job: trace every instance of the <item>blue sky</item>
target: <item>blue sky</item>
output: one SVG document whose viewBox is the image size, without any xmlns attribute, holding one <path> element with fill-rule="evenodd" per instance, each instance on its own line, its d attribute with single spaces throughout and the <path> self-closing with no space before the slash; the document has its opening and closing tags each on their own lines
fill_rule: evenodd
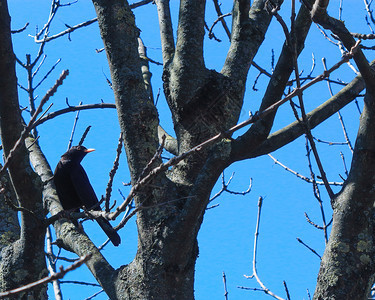
<svg viewBox="0 0 375 300">
<path fill-rule="evenodd" d="M 305 211 L 316 223 L 321 224 L 319 206 L 312 193 L 312 187 L 284 170 L 268 157 L 264 156 L 248 161 L 239 162 L 229 167 L 225 174 L 226 180 L 235 172 L 230 188 L 235 191 L 247 190 L 250 178 L 254 180 L 251 192 L 245 196 L 224 194 L 213 203 L 219 206 L 206 212 L 199 236 L 199 256 L 196 267 L 195 295 L 197 300 L 210 299 L 224 299 L 222 272 L 226 273 L 229 299 L 270 299 L 262 292 L 247 291 L 236 288 L 240 286 L 260 288 L 254 279 L 245 279 L 243 275 L 252 275 L 252 255 L 258 196 L 264 196 L 261 220 L 257 262 L 259 276 L 267 287 L 281 297 L 285 297 L 283 279 L 287 282 L 292 299 L 308 299 L 306 289 L 313 295 L 320 259 L 296 241 L 297 236 L 322 255 L 324 250 L 324 235 L 307 223 L 304 215 Z M 97 23 L 71 33 L 70 40 L 65 36 L 47 44 L 45 50 L 47 57 L 38 77 L 40 80 L 58 58 L 62 59 L 55 70 L 36 92 L 40 99 L 58 77 L 63 69 L 70 69 L 70 74 L 53 99 L 52 111 L 66 107 L 66 96 L 72 106 L 82 103 L 114 102 L 114 97 L 103 75 L 110 76 L 104 52 L 97 54 L 95 50 L 103 47 Z M 119 131 L 115 109 L 86 111 L 80 113 L 75 142 L 76 144 L 87 125 L 93 126 L 84 145 L 97 150 L 86 157 L 83 164 L 98 195 L 104 194 L 109 172 L 114 159 Z M 25 54 L 30 53 L 34 58 L 38 47 L 29 35 L 34 35 L 36 26 L 41 28 L 47 20 L 50 6 L 49 1 L 11 0 L 9 6 L 12 22 L 12 29 L 19 29 L 29 22 L 29 27 L 23 32 L 13 36 L 14 49 L 18 58 L 25 61 Z M 67 147 L 75 113 L 70 113 L 45 123 L 39 129 L 41 146 L 53 169 Z M 315 76 L 323 71 L 321 60 L 325 56 L 330 67 L 342 57 L 338 48 L 326 40 L 317 28 L 313 25 L 304 51 L 299 60 L 301 70 L 308 74 L 312 64 L 312 53 L 316 61 Z M 135 9 L 136 22 L 141 31 L 141 37 L 148 48 L 149 58 L 162 62 L 156 9 L 155 4 Z M 120 233 L 123 241 L 118 250 L 110 245 L 103 251 L 105 256 L 115 268 L 130 262 L 136 253 L 137 236 L 134 218 Z M 66 29 L 64 24 L 75 25 L 96 16 L 91 1 L 81 0 L 74 5 L 61 8 L 51 26 L 51 35 Z M 317 145 L 330 181 L 340 181 L 339 174 L 345 174 L 339 151 L 345 155 L 346 162 L 350 163 L 351 155 L 347 146 Z M 272 154 L 289 167 L 309 177 L 306 160 L 305 141 L 303 137 Z M 255 61 L 270 73 L 272 50 L 277 60 L 284 38 L 279 23 L 273 22 Z M 347 0 L 343 2 L 343 19 L 351 32 L 371 33 L 364 20 L 365 11 L 361 1 Z M 207 39 L 204 48 L 207 67 L 220 71 L 228 46 L 225 32 L 217 25 L 215 33 L 224 42 L 220 43 Z M 240 121 L 246 119 L 249 111 L 256 111 L 269 80 L 263 74 L 259 79 L 256 92 L 252 90 L 254 79 L 258 72 L 252 68 L 249 73 L 246 95 Z M 338 142 L 345 142 L 337 116 L 335 116 L 313 131 L 317 138 Z M 323 82 L 305 93 L 306 106 L 309 111 L 330 97 L 327 85 Z M 63 284 L 64 299 L 84 299 L 97 292 L 98 288 Z M 356 136 L 359 115 L 353 103 L 341 110 L 353 144 Z M 128 191 L 120 183 L 130 181 L 125 158 L 121 157 L 121 167 L 115 181 L 113 197 L 120 202 L 119 187 L 125 195 Z M 173 126 L 165 99 L 161 91 L 158 107 L 162 126 L 173 135 Z M 289 105 L 285 104 L 280 110 L 274 126 L 275 131 L 295 120 Z M 84 224 L 87 233 L 98 246 L 105 239 L 96 225 L 89 221 Z M 162 88 L 161 74 L 163 67 L 152 64 L 151 68 L 154 95 Z M 67 276 L 64 280 L 84 280 L 95 282 L 90 273 L 83 267 Z M 332 74 L 332 79 L 340 78 L 348 83 L 355 74 L 345 65 L 339 70 Z M 216 18 L 211 1 L 207 1 L 207 22 L 209 27 Z M 328 197 L 321 187 L 326 215 L 329 221 L 331 212 Z M 26 86 L 26 71 L 17 66 L 17 75 L 20 83 Z M 290 3 L 286 1 L 281 13 L 289 24 Z M 175 26 L 177 19 L 178 0 L 172 0 L 171 5 Z M 329 13 L 338 18 L 337 1 L 331 3 Z M 222 12 L 230 12 L 232 1 L 222 1 Z M 27 106 L 27 94 L 20 89 L 19 95 L 21 104 Z M 94 299 L 108 299 L 102 294 Z M 220 189 L 220 181 L 213 193 Z M 335 93 L 341 88 L 333 86 Z"/>
</svg>

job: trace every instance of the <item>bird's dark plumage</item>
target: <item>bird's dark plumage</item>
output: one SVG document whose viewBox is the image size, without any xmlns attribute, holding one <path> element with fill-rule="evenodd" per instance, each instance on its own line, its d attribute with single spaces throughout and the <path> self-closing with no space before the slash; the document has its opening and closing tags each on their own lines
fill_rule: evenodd
<svg viewBox="0 0 375 300">
<path fill-rule="evenodd" d="M 88 149 L 82 146 L 75 146 L 63 154 L 59 162 L 56 167 L 54 175 L 54 181 L 59 198 L 64 210 L 69 210 L 76 209 L 77 211 L 83 206 L 88 209 L 100 210 L 100 207 L 97 205 L 99 201 L 91 185 L 87 175 L 80 163 L 87 153 L 94 151 L 94 149 Z M 95 219 L 115 246 L 119 245 L 121 241 L 120 237 L 107 220 L 101 217 Z"/>
</svg>

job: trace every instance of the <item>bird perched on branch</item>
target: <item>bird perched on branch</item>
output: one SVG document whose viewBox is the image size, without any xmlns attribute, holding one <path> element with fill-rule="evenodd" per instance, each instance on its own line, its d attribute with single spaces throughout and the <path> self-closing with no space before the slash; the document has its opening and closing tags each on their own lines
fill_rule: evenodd
<svg viewBox="0 0 375 300">
<path fill-rule="evenodd" d="M 80 163 L 87 153 L 94 151 L 96 149 L 88 149 L 83 146 L 74 146 L 65 153 L 62 156 L 56 167 L 54 175 L 54 181 L 57 193 L 64 210 L 69 210 L 76 209 L 77 211 L 84 206 L 87 210 L 100 210 L 98 203 L 98 199 L 84 169 Z M 121 241 L 120 237 L 110 224 L 109 221 L 102 217 L 98 217 L 96 220 L 113 244 L 114 246 L 118 246 Z"/>
</svg>

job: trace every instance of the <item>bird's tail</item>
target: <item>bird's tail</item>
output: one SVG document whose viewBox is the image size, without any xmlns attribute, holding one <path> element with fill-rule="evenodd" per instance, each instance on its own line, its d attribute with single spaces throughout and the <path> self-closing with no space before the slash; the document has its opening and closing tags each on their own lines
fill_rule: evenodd
<svg viewBox="0 0 375 300">
<path fill-rule="evenodd" d="M 106 234 L 113 244 L 114 246 L 118 246 L 121 242 L 121 238 L 120 237 L 116 231 L 111 225 L 108 220 L 107 220 L 102 217 L 100 217 L 96 219 L 96 220 L 102 229 Z"/>
</svg>

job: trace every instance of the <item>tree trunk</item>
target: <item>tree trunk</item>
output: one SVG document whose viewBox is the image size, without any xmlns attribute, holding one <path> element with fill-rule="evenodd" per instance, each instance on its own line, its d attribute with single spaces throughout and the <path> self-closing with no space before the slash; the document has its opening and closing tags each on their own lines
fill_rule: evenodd
<svg viewBox="0 0 375 300">
<path fill-rule="evenodd" d="M 18 200 L 17 206 L 23 207 L 20 213 L 22 225 L 19 235 L 19 239 L 15 241 L 9 238 L 1 253 L 2 257 L 0 265 L 0 287 L 2 291 L 16 288 L 39 279 L 47 275 L 47 271 L 44 256 L 44 244 L 45 228 L 42 221 L 45 216 L 42 203 L 41 182 L 31 168 L 28 157 L 28 152 L 23 142 L 13 154 L 14 157 L 8 167 L 10 178 L 13 188 L 8 186 L 7 193 L 15 192 Z M 0 74 L 6 74 L 6 76 L 0 76 L 0 132 L 4 155 L 8 156 L 19 138 L 23 129 L 21 113 L 19 108 L 17 88 L 17 80 L 15 70 L 15 56 L 12 48 L 10 24 L 10 18 L 6 1 L 2 0 L 0 4 Z M 18 295 L 18 299 L 26 299 L 31 296 L 37 299 L 46 299 L 46 285 L 41 285 L 33 289 Z M 15 221 L 12 221 L 12 230 L 18 229 Z"/>
</svg>

